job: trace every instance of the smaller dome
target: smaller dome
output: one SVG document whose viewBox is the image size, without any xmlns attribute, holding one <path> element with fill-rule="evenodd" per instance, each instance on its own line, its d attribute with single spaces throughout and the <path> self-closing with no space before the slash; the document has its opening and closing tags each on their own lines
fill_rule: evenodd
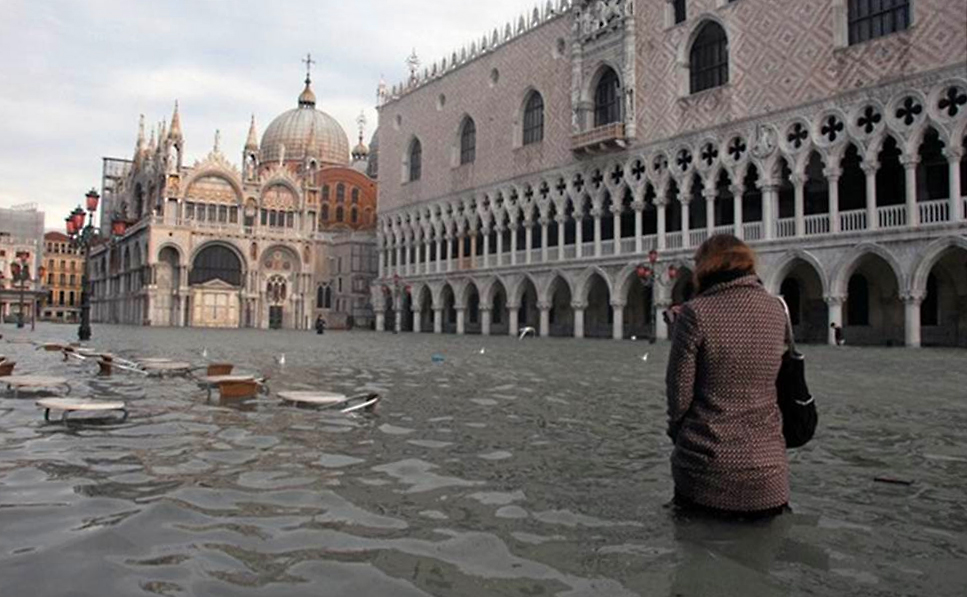
<svg viewBox="0 0 967 597">
<path fill-rule="evenodd" d="M 305 83 L 305 88 L 300 95 L 298 99 L 298 105 L 301 107 L 314 107 L 316 103 L 316 97 L 310 86 L 310 80 L 307 76 Z"/>
<path fill-rule="evenodd" d="M 369 154 L 369 150 L 367 146 L 361 141 L 360 141 L 356 147 L 352 150 L 352 156 L 354 160 L 365 159 Z"/>
</svg>

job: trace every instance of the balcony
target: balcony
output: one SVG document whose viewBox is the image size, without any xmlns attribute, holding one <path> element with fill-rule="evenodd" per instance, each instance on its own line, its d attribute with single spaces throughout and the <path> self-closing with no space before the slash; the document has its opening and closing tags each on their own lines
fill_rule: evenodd
<svg viewBox="0 0 967 597">
<path fill-rule="evenodd" d="M 572 135 L 572 151 L 576 153 L 592 154 L 625 148 L 627 144 L 624 123 L 617 122 L 597 127 L 584 132 Z"/>
</svg>

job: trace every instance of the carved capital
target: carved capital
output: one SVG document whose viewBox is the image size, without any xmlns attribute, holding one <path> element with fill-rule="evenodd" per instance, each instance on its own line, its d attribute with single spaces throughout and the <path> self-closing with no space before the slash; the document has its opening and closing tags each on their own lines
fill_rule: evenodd
<svg viewBox="0 0 967 597">
<path fill-rule="evenodd" d="M 577 310 L 582 310 L 586 309 L 588 305 L 587 302 L 583 301 L 573 301 L 571 304 L 572 309 Z"/>
<path fill-rule="evenodd" d="M 823 297 L 827 305 L 831 307 L 836 306 L 840 306 L 846 302 L 846 296 L 828 295 Z"/>
</svg>

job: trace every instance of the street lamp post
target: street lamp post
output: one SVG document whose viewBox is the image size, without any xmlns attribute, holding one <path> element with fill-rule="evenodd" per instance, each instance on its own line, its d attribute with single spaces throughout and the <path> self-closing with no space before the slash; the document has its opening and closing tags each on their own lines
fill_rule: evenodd
<svg viewBox="0 0 967 597">
<path fill-rule="evenodd" d="M 674 283 L 678 276 L 679 268 L 675 263 L 659 263 L 659 253 L 655 250 L 651 250 L 648 255 L 648 263 L 643 262 L 637 265 L 636 274 L 644 287 L 651 291 L 656 286 L 663 288 Z M 656 340 L 657 316 L 657 308 L 653 291 L 651 298 L 650 320 L 651 334 L 649 341 L 653 344 Z"/>
<path fill-rule="evenodd" d="M 97 238 L 97 231 L 93 224 L 100 196 L 93 187 L 86 195 L 85 207 L 90 217 L 85 226 L 85 210 L 78 205 L 66 219 L 66 230 L 72 246 L 81 250 L 84 258 L 82 274 L 81 303 L 81 320 L 78 335 L 80 341 L 87 341 L 91 338 L 90 315 L 90 293 L 89 258 L 90 248 Z"/>
<path fill-rule="evenodd" d="M 25 296 L 26 283 L 30 280 L 29 257 L 28 253 L 24 251 L 18 251 L 15 256 L 16 260 L 12 267 L 12 281 L 19 284 L 19 306 L 17 324 L 17 328 L 23 328 L 25 324 L 24 320 Z"/>
</svg>

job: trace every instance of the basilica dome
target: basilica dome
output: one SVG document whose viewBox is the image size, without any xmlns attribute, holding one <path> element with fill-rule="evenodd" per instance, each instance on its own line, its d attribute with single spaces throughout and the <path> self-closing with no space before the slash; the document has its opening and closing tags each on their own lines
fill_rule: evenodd
<svg viewBox="0 0 967 597">
<path fill-rule="evenodd" d="M 263 163 L 278 161 L 284 148 L 284 161 L 303 160 L 308 156 L 316 158 L 321 164 L 336 165 L 349 165 L 349 143 L 347 135 L 341 126 L 332 116 L 315 108 L 316 99 L 307 77 L 305 88 L 299 97 L 298 107 L 283 113 L 274 119 L 265 130 L 260 144 L 260 158 Z"/>
</svg>

